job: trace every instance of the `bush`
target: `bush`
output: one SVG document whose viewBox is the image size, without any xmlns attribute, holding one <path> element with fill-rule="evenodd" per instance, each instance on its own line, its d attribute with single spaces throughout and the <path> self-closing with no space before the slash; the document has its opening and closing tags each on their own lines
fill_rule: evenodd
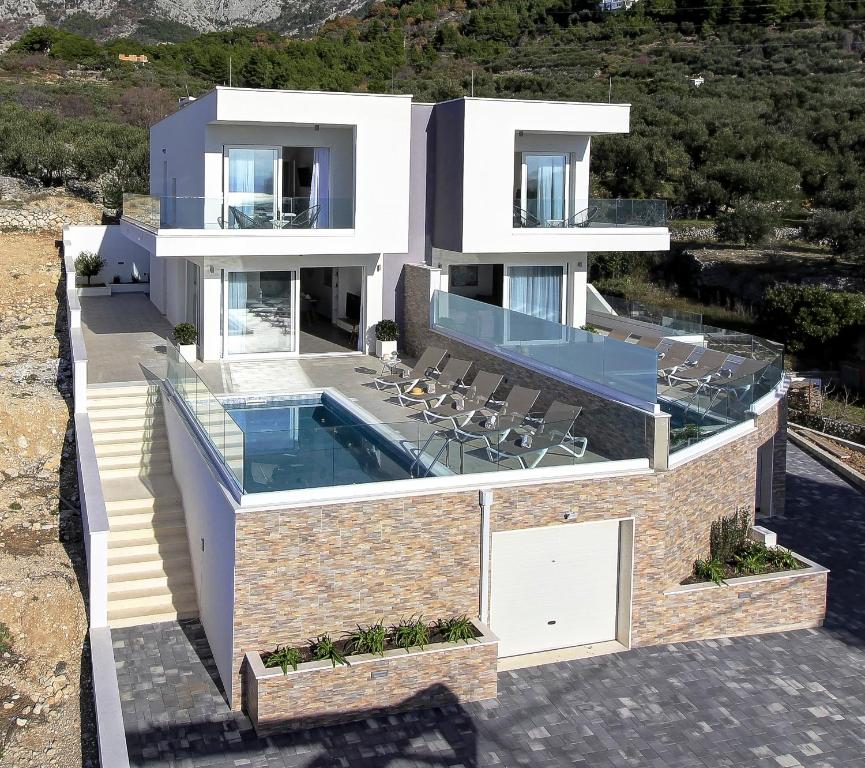
<svg viewBox="0 0 865 768">
<path fill-rule="evenodd" d="M 746 542 L 751 524 L 751 517 L 748 509 L 742 506 L 732 515 L 721 517 L 712 522 L 710 530 L 710 558 L 723 563 L 731 560 Z"/>
<path fill-rule="evenodd" d="M 12 649 L 12 637 L 8 627 L 4 622 L 0 622 L 0 654 L 10 653 Z"/>
<path fill-rule="evenodd" d="M 175 326 L 172 333 L 172 338 L 175 343 L 181 346 L 191 345 L 196 344 L 198 337 L 198 332 L 196 328 L 193 324 L 184 322 Z"/>
<path fill-rule="evenodd" d="M 846 348 L 842 343 L 845 332 L 865 323 L 865 294 L 833 291 L 821 286 L 807 285 L 780 284 L 772 286 L 766 291 L 762 305 L 761 312 L 765 327 L 772 327 L 791 352 L 830 358 L 833 350 L 826 350 L 827 344 L 836 346 L 838 355 L 842 355 Z"/>
<path fill-rule="evenodd" d="M 91 284 L 91 279 L 99 274 L 105 265 L 104 259 L 97 253 L 90 251 L 82 251 L 76 258 L 74 264 L 76 273 L 78 276 L 87 278 L 88 286 Z"/>
<path fill-rule="evenodd" d="M 719 560 L 712 558 L 713 559 L 703 560 L 699 559 L 694 562 L 694 576 L 702 580 L 711 581 L 718 585 L 724 583 L 725 571 L 724 564 Z"/>
<path fill-rule="evenodd" d="M 378 341 L 397 341 L 399 337 L 399 328 L 395 321 L 391 320 L 380 320 L 375 327 L 375 336 Z"/>
<path fill-rule="evenodd" d="M 720 213 L 716 219 L 716 232 L 718 237 L 725 242 L 738 243 L 743 243 L 747 245 L 755 245 L 764 242 L 772 231 L 775 224 L 775 217 L 765 210 L 751 204 L 741 203 L 732 211 Z"/>
<path fill-rule="evenodd" d="M 827 242 L 834 251 L 840 255 L 865 260 L 865 206 L 861 206 L 853 211 L 818 210 L 808 219 L 803 228 L 804 237 L 811 242 Z"/>
</svg>

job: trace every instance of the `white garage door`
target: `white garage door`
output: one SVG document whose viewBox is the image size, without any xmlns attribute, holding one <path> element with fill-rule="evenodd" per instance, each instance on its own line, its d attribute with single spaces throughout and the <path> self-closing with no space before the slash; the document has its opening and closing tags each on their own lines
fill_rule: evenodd
<svg viewBox="0 0 865 768">
<path fill-rule="evenodd" d="M 499 652 L 502 657 L 612 640 L 616 635 L 619 558 L 619 521 L 602 521 L 496 533 L 492 535 L 490 627 L 500 640 Z"/>
</svg>

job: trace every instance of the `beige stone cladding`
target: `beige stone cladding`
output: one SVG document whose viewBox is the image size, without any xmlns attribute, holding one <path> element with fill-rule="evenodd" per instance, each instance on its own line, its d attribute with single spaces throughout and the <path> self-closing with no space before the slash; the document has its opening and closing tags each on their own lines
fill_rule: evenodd
<svg viewBox="0 0 865 768">
<path fill-rule="evenodd" d="M 577 423 L 577 432 L 589 437 L 589 450 L 611 460 L 639 458 L 651 458 L 654 436 L 654 419 L 638 409 L 604 399 L 584 390 L 580 390 L 562 381 L 518 365 L 496 355 L 488 353 L 436 332 L 430 328 L 429 305 L 431 268 L 421 265 L 408 265 L 404 268 L 405 312 L 403 345 L 410 354 L 417 357 L 429 345 L 445 348 L 454 356 L 474 362 L 473 371 L 486 370 L 502 374 L 506 379 L 505 389 L 515 385 L 539 389 L 543 392 L 537 404 L 541 409 L 556 399 L 582 406 L 583 410 Z"/>
<path fill-rule="evenodd" d="M 692 591 L 676 591 L 661 598 L 660 620 L 652 626 L 642 638 L 644 644 L 664 643 L 781 631 L 822 625 L 826 609 L 827 571 L 819 571 L 781 577 L 758 577 L 747 582 L 738 578 L 725 585 L 707 585 Z"/>
<path fill-rule="evenodd" d="M 283 730 L 300 729 L 361 719 L 384 712 L 388 713 L 495 698 L 497 694 L 497 642 L 482 638 L 482 642 L 436 644 L 410 653 L 401 650 L 388 652 L 383 656 L 350 657 L 351 666 L 333 666 L 328 662 L 309 662 L 285 675 L 279 670 L 265 670 L 256 654 L 248 655 L 243 669 L 244 691 L 243 706 L 260 736 Z"/>
<path fill-rule="evenodd" d="M 280 644 L 299 644 L 326 631 L 336 636 L 361 624 L 378 622 L 392 623 L 415 615 L 430 620 L 461 614 L 477 615 L 478 597 L 480 528 L 477 491 L 473 491 L 324 506 L 242 513 L 237 516 L 234 639 L 235 672 L 247 651 L 262 651 Z M 231 682 L 236 696 L 237 674 Z"/>
</svg>

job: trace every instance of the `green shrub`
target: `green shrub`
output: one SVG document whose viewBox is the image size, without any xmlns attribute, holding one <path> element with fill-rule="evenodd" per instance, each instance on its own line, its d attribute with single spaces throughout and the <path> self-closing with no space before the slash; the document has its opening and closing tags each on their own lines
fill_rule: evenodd
<svg viewBox="0 0 865 768">
<path fill-rule="evenodd" d="M 335 668 L 337 664 L 350 666 L 345 655 L 336 645 L 328 634 L 323 634 L 311 641 L 310 648 L 312 658 L 316 660 L 330 660 Z"/>
<path fill-rule="evenodd" d="M 264 667 L 271 668 L 279 666 L 286 675 L 289 667 L 296 671 L 299 664 L 302 660 L 301 652 L 297 649 L 283 646 L 278 646 L 276 650 L 263 657 Z"/>
<path fill-rule="evenodd" d="M 12 638 L 11 633 L 6 623 L 0 622 L 0 654 L 10 653 L 12 649 Z"/>
<path fill-rule="evenodd" d="M 768 549 L 762 542 L 751 541 L 741 547 L 735 555 L 733 559 L 733 564 L 738 574 L 747 575 L 761 573 L 766 569 L 769 564 Z"/>
<path fill-rule="evenodd" d="M 381 622 L 367 627 L 362 627 L 358 625 L 356 630 L 347 634 L 347 644 L 352 654 L 369 654 L 384 655 L 387 638 L 387 631 Z"/>
<path fill-rule="evenodd" d="M 751 517 L 748 509 L 743 507 L 739 509 L 732 515 L 721 517 L 712 522 L 710 530 L 710 559 L 723 563 L 731 561 L 739 550 L 745 545 L 751 525 Z"/>
<path fill-rule="evenodd" d="M 467 642 L 476 638 L 476 631 L 473 624 L 466 615 L 459 616 L 437 621 L 437 628 L 446 642 Z"/>
<path fill-rule="evenodd" d="M 811 285 L 777 284 L 767 289 L 761 308 L 761 315 L 765 325 L 774 329 L 791 352 L 827 357 L 827 345 L 838 347 L 837 354 L 844 352 L 843 335 L 865 323 L 865 294 L 833 291 L 821 286 Z"/>
<path fill-rule="evenodd" d="M 375 324 L 375 335 L 377 340 L 382 342 L 391 341 L 397 341 L 400 333 L 399 328 L 396 322 L 392 320 L 384 319 Z"/>
<path fill-rule="evenodd" d="M 717 235 L 722 241 L 734 243 L 743 243 L 747 245 L 756 245 L 764 242 L 772 231 L 775 225 L 775 217 L 762 207 L 743 202 L 737 205 L 734 210 L 718 214 L 715 222 Z"/>
<path fill-rule="evenodd" d="M 198 332 L 194 324 L 184 322 L 176 325 L 173 330 L 172 334 L 172 338 L 175 343 L 179 345 L 192 345 L 197 343 L 198 336 Z"/>
<path fill-rule="evenodd" d="M 724 579 L 726 574 L 724 565 L 721 561 L 714 558 L 705 560 L 701 559 L 696 560 L 694 564 L 694 576 L 701 580 L 707 581 L 711 581 L 717 584 L 721 584 L 725 583 Z"/>
<path fill-rule="evenodd" d="M 76 273 L 78 276 L 87 278 L 88 285 L 91 285 L 91 279 L 99 274 L 105 265 L 104 259 L 97 253 L 90 251 L 82 251 L 76 258 L 74 264 Z"/>
<path fill-rule="evenodd" d="M 413 647 L 418 647 L 423 648 L 429 641 L 429 627 L 420 617 L 417 619 L 412 618 L 408 620 L 403 620 L 398 624 L 391 628 L 391 634 L 393 643 L 398 647 L 407 650 Z"/>
<path fill-rule="evenodd" d="M 769 565 L 780 570 L 793 570 L 803 567 L 789 550 L 783 549 L 776 547 L 767 550 L 767 561 Z"/>
</svg>

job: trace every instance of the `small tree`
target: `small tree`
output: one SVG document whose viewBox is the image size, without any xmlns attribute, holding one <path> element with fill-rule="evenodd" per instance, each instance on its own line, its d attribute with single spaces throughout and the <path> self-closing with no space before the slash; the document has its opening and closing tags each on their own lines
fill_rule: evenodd
<svg viewBox="0 0 865 768">
<path fill-rule="evenodd" d="M 88 286 L 91 285 L 91 281 L 92 277 L 97 276 L 105 266 L 105 261 L 99 254 L 91 251 L 83 251 L 76 257 L 74 265 L 78 276 L 87 278 Z"/>
<path fill-rule="evenodd" d="M 740 203 L 735 210 L 719 214 L 716 219 L 716 231 L 719 238 L 725 242 L 742 243 L 749 245 L 755 245 L 764 242 L 774 227 L 775 217 L 768 211 L 747 203 Z"/>
</svg>

